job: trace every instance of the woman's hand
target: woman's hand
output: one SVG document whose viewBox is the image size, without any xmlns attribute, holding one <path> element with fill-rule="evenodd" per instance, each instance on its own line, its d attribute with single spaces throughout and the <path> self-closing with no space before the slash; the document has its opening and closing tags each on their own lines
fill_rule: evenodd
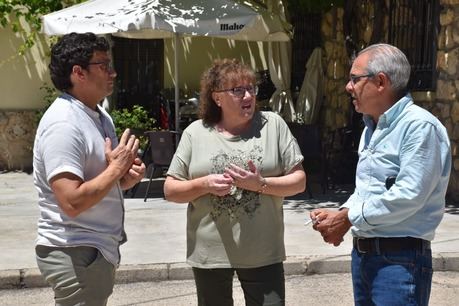
<svg viewBox="0 0 459 306">
<path fill-rule="evenodd" d="M 239 188 L 254 191 L 259 191 L 263 183 L 263 178 L 253 162 L 249 159 L 248 164 L 249 171 L 232 164 L 227 168 L 225 170 L 225 174 L 231 177 L 234 181 L 234 185 Z"/>
<path fill-rule="evenodd" d="M 230 193 L 234 181 L 233 178 L 226 174 L 211 174 L 207 176 L 206 177 L 206 188 L 208 189 L 208 193 L 210 193 L 219 196 L 224 196 Z"/>
</svg>

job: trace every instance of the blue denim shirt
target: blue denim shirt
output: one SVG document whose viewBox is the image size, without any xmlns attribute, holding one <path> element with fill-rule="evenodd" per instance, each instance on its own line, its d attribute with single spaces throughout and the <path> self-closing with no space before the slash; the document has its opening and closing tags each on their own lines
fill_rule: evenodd
<svg viewBox="0 0 459 306">
<path fill-rule="evenodd" d="M 341 207 L 349 209 L 348 214 L 349 219 L 352 224 L 351 231 L 354 236 L 363 237 L 401 237 L 408 236 L 430 240 L 434 239 L 434 232 L 441 220 L 444 212 L 445 198 L 451 167 L 451 159 L 450 144 L 446 129 L 432 114 L 413 103 L 411 96 L 407 95 L 395 103 L 391 108 L 381 115 L 376 125 L 369 117 L 364 118 L 365 126 L 359 143 L 359 159 L 356 173 L 356 188 L 352 196 Z M 396 176 L 396 181 L 388 191 L 384 183 L 388 176 Z"/>
</svg>

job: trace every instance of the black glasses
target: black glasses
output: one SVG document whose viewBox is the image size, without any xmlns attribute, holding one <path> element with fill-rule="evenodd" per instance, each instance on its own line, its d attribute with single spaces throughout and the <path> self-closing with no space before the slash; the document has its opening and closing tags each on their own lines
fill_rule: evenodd
<svg viewBox="0 0 459 306">
<path fill-rule="evenodd" d="M 228 89 L 218 90 L 214 91 L 217 92 L 229 92 L 234 96 L 238 98 L 242 98 L 244 97 L 246 92 L 249 92 L 250 95 L 255 96 L 258 94 L 258 86 L 249 86 L 247 87 L 236 87 Z"/>
<path fill-rule="evenodd" d="M 375 75 L 372 73 L 367 73 L 369 74 L 358 75 L 350 74 L 350 80 L 353 85 L 354 85 L 358 82 L 359 82 L 361 78 L 368 77 L 372 77 Z"/>
<path fill-rule="evenodd" d="M 115 71 L 113 65 L 111 61 L 103 61 L 99 62 L 92 62 L 88 63 L 88 67 L 90 65 L 100 65 L 101 68 L 106 72 L 110 73 Z"/>
</svg>

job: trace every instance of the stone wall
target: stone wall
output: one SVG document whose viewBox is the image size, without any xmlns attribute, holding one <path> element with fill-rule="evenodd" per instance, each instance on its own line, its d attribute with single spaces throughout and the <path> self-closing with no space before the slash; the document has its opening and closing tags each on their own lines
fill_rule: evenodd
<svg viewBox="0 0 459 306">
<path fill-rule="evenodd" d="M 437 64 L 439 74 L 436 93 L 423 102 L 423 106 L 428 109 L 440 119 L 445 125 L 450 136 L 453 160 L 453 167 L 450 180 L 449 191 L 450 195 L 455 201 L 459 201 L 459 100 L 459 0 L 440 0 L 442 7 L 440 18 L 440 28 L 438 41 Z"/>
<path fill-rule="evenodd" d="M 438 41 L 437 61 L 438 73 L 437 88 L 435 92 L 412 92 L 413 97 L 416 103 L 428 110 L 438 117 L 448 130 L 452 146 L 453 166 L 448 194 L 455 201 L 459 201 L 459 0 L 440 0 L 441 7 L 440 26 Z M 349 125 L 349 114 L 351 110 L 350 101 L 344 89 L 348 79 L 348 72 L 350 68 L 350 60 L 345 47 L 345 35 L 343 29 L 343 21 L 344 11 L 340 8 L 334 8 L 325 14 L 322 23 L 322 32 L 324 41 L 326 74 L 325 102 L 323 116 L 323 130 L 331 130 Z M 372 7 L 366 8 L 367 15 L 357 16 L 358 24 L 355 28 L 359 30 L 357 45 L 361 48 L 369 44 L 372 31 L 371 17 Z M 387 19 L 383 24 L 384 29 L 382 39 L 387 41 Z M 362 5 L 371 5 L 371 1 L 360 0 Z"/>
<path fill-rule="evenodd" d="M 343 18 L 344 12 L 342 8 L 335 8 L 325 14 L 323 18 L 321 27 L 324 44 L 324 58 L 326 70 L 325 75 L 325 97 L 323 107 L 323 123 L 322 130 L 325 131 L 333 130 L 338 128 L 345 127 L 348 123 L 350 108 L 350 101 L 349 96 L 345 90 L 345 86 L 348 79 L 348 73 L 350 66 L 350 61 L 345 48 L 345 38 L 343 30 Z"/>
<path fill-rule="evenodd" d="M 20 170 L 30 172 L 32 168 L 32 157 L 33 141 L 35 136 L 36 126 L 36 115 L 34 111 L 0 111 L 0 171 L 11 170 Z"/>
</svg>

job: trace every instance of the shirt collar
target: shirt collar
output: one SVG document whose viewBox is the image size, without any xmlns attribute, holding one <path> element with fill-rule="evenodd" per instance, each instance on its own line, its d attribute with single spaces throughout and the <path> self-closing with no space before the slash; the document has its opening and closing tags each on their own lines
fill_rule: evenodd
<svg viewBox="0 0 459 306">
<path fill-rule="evenodd" d="M 100 117 L 100 111 L 92 109 L 87 106 L 82 102 L 77 99 L 71 95 L 67 93 L 63 93 L 61 97 L 66 100 L 67 100 L 72 103 L 79 108 L 89 115 L 91 118 L 95 119 L 99 119 Z M 99 107 L 98 105 L 95 107 Z"/>
<path fill-rule="evenodd" d="M 390 126 L 398 116 L 401 113 L 409 106 L 414 103 L 413 102 L 411 95 L 407 94 L 399 100 L 380 116 L 378 121 L 378 125 L 382 127 L 385 126 Z M 375 124 L 371 117 L 367 115 L 364 115 L 363 118 L 365 125 L 373 130 L 375 128 Z"/>
</svg>

